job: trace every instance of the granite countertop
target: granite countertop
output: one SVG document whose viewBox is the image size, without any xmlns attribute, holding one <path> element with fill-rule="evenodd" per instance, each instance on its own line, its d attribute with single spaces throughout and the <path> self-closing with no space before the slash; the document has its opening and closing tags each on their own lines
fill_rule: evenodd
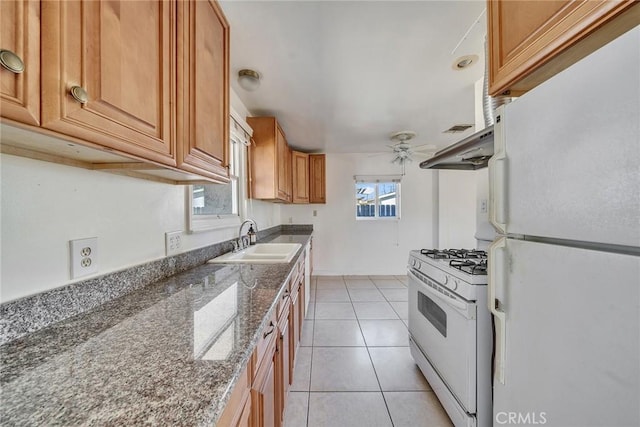
<svg viewBox="0 0 640 427">
<path fill-rule="evenodd" d="M 215 425 L 238 378 L 246 366 L 262 329 L 275 306 L 283 285 L 310 238 L 310 233 L 275 236 L 265 241 L 302 243 L 302 247 L 290 264 L 205 264 L 138 290 L 84 313 L 13 341 L 0 347 L 2 403 L 0 410 L 0 425 L 131 425 L 145 424 L 176 425 Z"/>
</svg>

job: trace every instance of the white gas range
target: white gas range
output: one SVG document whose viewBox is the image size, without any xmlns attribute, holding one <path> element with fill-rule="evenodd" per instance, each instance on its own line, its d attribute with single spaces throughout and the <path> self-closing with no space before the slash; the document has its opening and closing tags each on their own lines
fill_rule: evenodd
<svg viewBox="0 0 640 427">
<path fill-rule="evenodd" d="M 409 325 L 411 353 L 450 417 L 455 426 L 490 426 L 492 418 L 491 395 L 491 368 L 492 334 L 490 314 L 487 307 L 487 257 L 485 252 L 473 250 L 423 250 L 410 252 L 408 269 L 409 285 Z"/>
</svg>

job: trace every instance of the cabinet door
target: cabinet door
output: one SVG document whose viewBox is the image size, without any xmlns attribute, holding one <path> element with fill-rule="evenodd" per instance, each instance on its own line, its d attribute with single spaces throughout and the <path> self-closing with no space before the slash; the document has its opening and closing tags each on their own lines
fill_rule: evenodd
<svg viewBox="0 0 640 427">
<path fill-rule="evenodd" d="M 292 199 L 293 203 L 309 203 L 309 154 L 293 151 L 292 154 L 292 174 L 293 194 Z"/>
<path fill-rule="evenodd" d="M 254 416 L 254 426 L 259 427 L 276 427 L 276 414 L 275 410 L 276 406 L 275 360 L 270 363 L 270 364 L 266 374 L 263 380 L 254 391 L 253 394 L 252 400 L 254 408 L 253 412 Z"/>
<path fill-rule="evenodd" d="M 300 338 L 301 317 L 301 307 L 303 304 L 304 299 L 304 295 L 301 295 L 300 286 L 300 281 L 295 285 L 298 287 L 298 291 L 296 292 L 292 302 L 292 315 L 291 328 L 292 330 L 291 337 L 293 353 L 293 359 L 295 359 L 295 351 L 299 342 Z M 292 368 L 294 364 L 292 361 Z"/>
<path fill-rule="evenodd" d="M 3 57 L 7 57 L 8 65 L 12 70 L 0 66 L 0 109 L 2 117 L 27 124 L 40 125 L 40 1 L 22 0 L 19 1 L 0 1 L 0 17 L 1 21 L 0 38 L 0 49 L 7 52 L 2 52 Z M 25 68 L 19 73 L 19 64 L 11 64 L 16 55 Z"/>
<path fill-rule="evenodd" d="M 229 129 L 229 26 L 218 4 L 210 0 L 204 1 L 190 0 L 178 2 L 178 114 L 177 118 L 178 142 L 177 164 L 179 168 L 228 183 Z"/>
<path fill-rule="evenodd" d="M 291 374 L 293 367 L 292 363 L 293 359 L 293 348 L 291 344 L 292 337 L 291 332 L 291 318 L 290 311 L 287 309 L 287 314 L 281 323 L 279 350 L 279 359 L 277 377 L 279 383 L 278 392 L 278 397 L 276 409 L 276 413 L 279 417 L 280 424 L 282 422 L 288 393 L 291 383 L 292 378 Z"/>
<path fill-rule="evenodd" d="M 326 203 L 325 182 L 325 154 L 313 154 L 309 156 L 310 169 L 310 194 L 309 199 L 310 203 Z"/>
<path fill-rule="evenodd" d="M 251 399 L 250 395 L 249 395 L 245 403 L 241 414 L 237 424 L 237 427 L 250 427 L 251 425 Z"/>
<path fill-rule="evenodd" d="M 288 145 L 286 152 L 287 156 L 285 164 L 285 174 L 287 197 L 286 201 L 290 203 L 292 202 L 293 196 L 292 173 L 292 165 L 293 151 Z"/>
<path fill-rule="evenodd" d="M 511 96 L 518 96 L 565 68 L 629 29 L 638 24 L 638 7 L 635 18 L 629 14 L 614 25 L 605 26 L 627 9 L 638 4 L 632 1 L 518 1 L 488 0 L 487 8 L 488 22 L 489 61 L 489 94 L 498 95 L 508 91 Z M 588 36 L 588 42 L 577 44 Z"/>
<path fill-rule="evenodd" d="M 175 48 L 174 43 L 175 1 L 83 1 L 42 1 L 42 27 L 46 32 L 42 38 L 42 126 L 87 141 L 87 145 L 114 149 L 143 158 L 175 166 L 175 140 L 172 134 L 172 101 L 175 76 Z M 78 101 L 72 93 L 82 100 Z"/>
<path fill-rule="evenodd" d="M 306 297 L 305 284 L 305 278 L 304 273 L 299 283 L 298 310 L 298 317 L 296 325 L 296 351 L 297 349 L 297 344 L 301 341 L 302 328 L 306 313 L 305 306 Z"/>
<path fill-rule="evenodd" d="M 289 153 L 289 149 L 283 132 L 279 126 L 277 126 L 276 137 L 276 150 L 277 154 L 276 158 L 277 180 L 277 198 L 286 201 L 289 196 L 287 185 L 287 177 L 289 169 L 287 166 Z"/>
</svg>

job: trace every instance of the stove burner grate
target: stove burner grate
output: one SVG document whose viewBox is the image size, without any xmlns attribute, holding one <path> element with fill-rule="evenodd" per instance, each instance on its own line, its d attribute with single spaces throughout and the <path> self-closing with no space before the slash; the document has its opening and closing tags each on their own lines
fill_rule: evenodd
<svg viewBox="0 0 640 427">
<path fill-rule="evenodd" d="M 477 261 L 469 259 L 454 259 L 449 262 L 449 265 L 454 268 L 473 275 L 487 275 L 487 264 L 486 260 Z"/>
<path fill-rule="evenodd" d="M 446 249 L 442 250 L 434 249 L 422 249 L 420 253 L 430 258 L 435 259 L 487 259 L 487 252 L 479 250 L 455 249 Z"/>
<path fill-rule="evenodd" d="M 423 249 L 419 252 L 424 255 L 425 255 L 430 258 L 435 259 L 448 259 L 452 257 L 449 254 L 439 250 L 435 249 Z"/>
</svg>

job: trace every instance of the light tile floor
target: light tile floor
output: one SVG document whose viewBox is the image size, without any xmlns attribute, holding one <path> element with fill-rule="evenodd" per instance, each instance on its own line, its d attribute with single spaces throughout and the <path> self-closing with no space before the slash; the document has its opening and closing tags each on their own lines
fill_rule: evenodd
<svg viewBox="0 0 640 427">
<path fill-rule="evenodd" d="M 436 427 L 453 425 L 410 355 L 406 322 L 408 317 L 406 276 L 320 276 L 312 279 L 309 309 L 303 326 L 301 342 L 296 362 L 293 384 L 289 393 L 284 427 L 363 427 L 386 426 Z"/>
</svg>

